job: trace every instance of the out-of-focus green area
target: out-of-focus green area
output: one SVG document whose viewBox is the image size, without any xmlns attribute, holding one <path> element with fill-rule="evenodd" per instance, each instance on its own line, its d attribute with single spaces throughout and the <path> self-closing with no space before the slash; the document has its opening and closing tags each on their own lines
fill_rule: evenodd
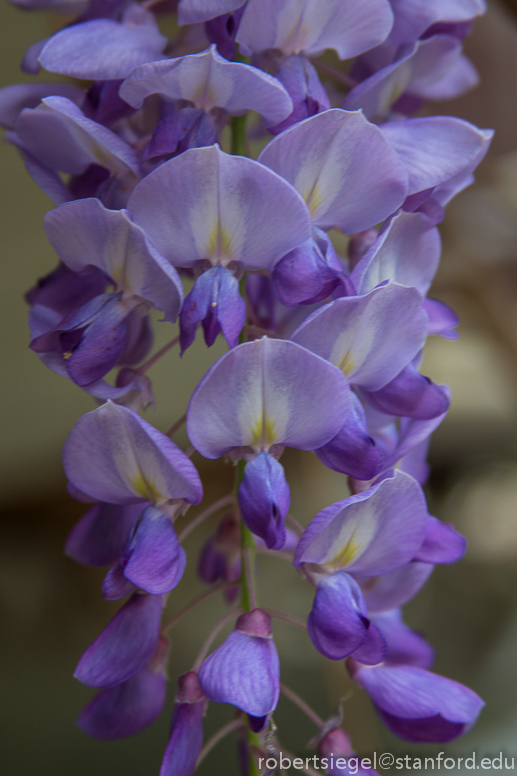
<svg viewBox="0 0 517 776">
<path fill-rule="evenodd" d="M 459 100 L 436 107 L 436 112 L 452 113 L 498 132 L 475 185 L 453 201 L 442 229 L 445 252 L 432 295 L 454 307 L 461 319 L 459 342 L 449 342 L 435 337 L 428 343 L 424 372 L 452 388 L 452 407 L 446 422 L 436 432 L 431 452 L 433 472 L 427 492 L 433 513 L 457 526 L 469 539 L 469 555 L 457 566 L 438 568 L 422 593 L 407 608 L 408 622 L 425 633 L 437 650 L 436 670 L 473 687 L 488 703 L 477 726 L 463 740 L 435 751 L 517 755 L 517 98 L 517 19 L 502 3 L 492 2 L 488 15 L 477 22 L 465 49 L 481 72 L 481 87 Z M 1 336 L 2 342 L 1 500 L 0 597 L 2 633 L 0 729 L 2 733 L 1 773 L 10 776 L 156 775 L 166 742 L 173 689 L 166 712 L 154 727 L 129 741 L 107 743 L 90 740 L 74 727 L 74 719 L 92 693 L 71 678 L 76 663 L 85 648 L 112 616 L 116 606 L 100 597 L 102 570 L 82 568 L 62 555 L 65 536 L 85 508 L 66 497 L 59 450 L 76 418 L 93 407 L 92 400 L 74 385 L 48 371 L 29 350 L 24 292 L 57 261 L 43 234 L 42 217 L 52 205 L 29 178 L 15 149 L 2 143 L 0 201 L 2 232 Z M 316 654 L 306 635 L 280 622 L 274 630 L 282 661 L 283 680 L 308 699 L 323 717 L 345 695 L 345 724 L 359 753 L 416 750 L 393 739 L 377 720 L 366 696 L 348 682 L 342 663 L 332 664 Z M 214 358 L 225 350 L 220 343 L 208 353 L 200 341 L 181 360 L 172 352 L 151 371 L 159 410 L 148 419 L 163 430 L 185 411 L 190 392 Z M 285 461 L 293 496 L 293 513 L 305 524 L 322 508 L 346 495 L 345 478 L 326 470 L 311 453 L 286 452 Z M 17 69 L 26 48 L 61 23 L 43 14 L 24 14 L 4 2 L 1 8 L 1 85 L 28 79 Z M 260 603 L 304 617 L 310 606 L 310 591 L 288 565 L 268 557 L 258 559 Z M 209 625 L 224 607 L 211 601 L 186 620 L 173 639 L 171 678 L 188 669 Z M 275 716 L 284 745 L 299 753 L 315 732 L 297 710 L 283 699 Z M 203 588 L 196 578 L 195 557 L 213 522 L 190 537 L 188 574 L 170 597 L 171 612 Z M 232 466 L 194 456 L 207 485 L 205 504 L 231 489 Z M 234 741 L 227 739 L 202 768 L 201 774 L 237 774 Z M 228 709 L 211 707 L 207 722 L 208 734 L 230 717 Z M 158 346 L 174 335 L 173 326 L 156 323 Z"/>
</svg>

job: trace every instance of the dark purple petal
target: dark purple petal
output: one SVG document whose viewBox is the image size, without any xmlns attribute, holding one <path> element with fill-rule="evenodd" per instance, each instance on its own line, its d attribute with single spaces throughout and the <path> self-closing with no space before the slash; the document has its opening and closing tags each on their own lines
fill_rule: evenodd
<svg viewBox="0 0 517 776">
<path fill-rule="evenodd" d="M 79 521 L 72 530 L 68 537 L 65 547 L 65 553 L 75 560 L 86 565 L 99 566 L 109 565 L 115 563 L 125 548 L 132 525 L 142 510 L 142 504 L 122 506 L 99 502 L 92 507 Z"/>
<path fill-rule="evenodd" d="M 372 392 L 363 390 L 362 393 L 368 402 L 376 409 L 386 414 L 391 415 L 409 417 L 417 419 L 430 419 L 438 417 L 447 411 L 450 403 L 448 392 L 441 386 L 436 385 L 428 378 L 418 373 L 412 365 L 407 365 L 398 376 L 378 391 Z"/>
<path fill-rule="evenodd" d="M 238 630 L 234 630 L 220 647 L 205 660 L 199 672 L 199 680 L 204 694 L 211 700 L 221 703 L 229 703 L 254 717 L 263 717 L 275 709 L 279 695 L 279 663 L 277 651 L 272 638 L 263 638 L 249 635 Z"/>
<path fill-rule="evenodd" d="M 225 13 L 205 22 L 205 33 L 209 41 L 216 44 L 218 52 L 221 56 L 229 60 L 235 59 L 235 38 L 246 4 L 245 4 L 231 13 Z"/>
<path fill-rule="evenodd" d="M 368 637 L 369 622 L 361 591 L 357 582 L 344 572 L 339 572 L 326 578 L 318 585 L 312 608 L 307 620 L 308 632 L 316 648 L 324 655 L 333 660 L 340 660 L 348 656 L 364 643 Z"/>
<path fill-rule="evenodd" d="M 106 275 L 97 267 L 89 266 L 78 272 L 74 272 L 61 262 L 56 269 L 38 280 L 36 285 L 25 294 L 25 299 L 30 306 L 41 305 L 48 307 L 57 312 L 63 317 L 68 315 L 94 298 L 103 294 L 109 281 Z"/>
<path fill-rule="evenodd" d="M 201 109 L 186 107 L 168 115 L 159 122 L 153 132 L 152 138 L 144 151 L 142 158 L 144 161 L 156 157 L 174 155 L 182 153 L 190 148 L 200 147 L 213 145 L 217 140 L 217 130 L 212 118 Z"/>
<path fill-rule="evenodd" d="M 434 661 L 434 650 L 419 633 L 412 630 L 403 622 L 400 609 L 396 609 L 373 616 L 372 621 L 385 638 L 387 646 L 385 662 L 390 665 L 412 665 L 428 669 Z M 359 656 L 357 659 L 362 662 Z"/>
<path fill-rule="evenodd" d="M 162 596 L 134 594 L 86 651 L 78 663 L 74 676 L 82 682 L 92 687 L 109 687 L 125 681 L 144 667 L 152 657 L 158 641 L 163 603 Z"/>
<path fill-rule="evenodd" d="M 353 668 L 354 677 L 369 694 L 376 706 L 381 718 L 396 735 L 412 742 L 423 743 L 452 741 L 472 727 L 484 703 L 472 690 L 454 681 L 415 666 L 388 666 L 362 667 Z"/>
<path fill-rule="evenodd" d="M 338 434 L 325 445 L 315 451 L 318 457 L 325 465 L 334 470 L 348 475 L 360 480 L 369 480 L 376 476 L 383 468 L 384 457 L 381 450 L 377 447 L 375 441 L 369 436 L 364 411 L 360 401 L 354 393 L 352 408 L 345 424 Z"/>
<path fill-rule="evenodd" d="M 290 491 L 282 465 L 274 458 L 266 452 L 262 452 L 246 465 L 243 479 L 239 487 L 238 496 L 239 504 L 243 521 L 252 532 L 264 540 L 270 549 L 279 549 L 284 546 L 286 535 L 284 521 L 290 506 Z"/>
<path fill-rule="evenodd" d="M 160 776 L 192 776 L 195 770 L 197 761 L 203 742 L 203 718 L 206 707 L 206 699 L 201 695 L 200 700 L 189 702 L 181 702 L 177 700 L 174 708 L 171 726 L 171 734 L 160 769 Z"/>
<path fill-rule="evenodd" d="M 173 525 L 169 516 L 159 509 L 150 506 L 145 509 L 135 527 L 120 562 L 124 570 L 124 574 L 133 584 L 151 594 L 167 593 L 178 584 L 183 574 L 186 563 L 186 553 L 179 544 Z"/>
<path fill-rule="evenodd" d="M 269 132 L 274 135 L 278 134 L 294 124 L 304 119 L 330 108 L 330 101 L 320 81 L 316 70 L 306 57 L 298 55 L 292 55 L 285 60 L 276 74 L 276 78 L 282 83 L 293 101 L 293 111 L 288 117 L 279 123 L 268 127 Z"/>
<path fill-rule="evenodd" d="M 430 515 L 428 517 L 427 528 L 424 542 L 414 559 L 416 561 L 435 564 L 445 564 L 454 563 L 460 559 L 465 554 L 466 548 L 466 539 L 449 524 L 443 523 Z"/>
<path fill-rule="evenodd" d="M 102 586 L 102 595 L 107 600 L 119 600 L 135 590 L 135 585 L 125 577 L 123 568 L 119 563 L 109 571 L 104 580 Z"/>
<path fill-rule="evenodd" d="M 161 713 L 166 697 L 166 679 L 162 672 L 156 672 L 147 666 L 126 681 L 102 691 L 92 700 L 79 716 L 77 723 L 81 730 L 91 736 L 101 739 L 115 739 L 135 735 L 153 723 Z"/>
<path fill-rule="evenodd" d="M 387 650 L 386 640 L 381 632 L 374 624 L 370 623 L 367 639 L 354 651 L 353 656 L 357 661 L 367 665 L 375 665 L 381 663 L 385 658 Z"/>
</svg>

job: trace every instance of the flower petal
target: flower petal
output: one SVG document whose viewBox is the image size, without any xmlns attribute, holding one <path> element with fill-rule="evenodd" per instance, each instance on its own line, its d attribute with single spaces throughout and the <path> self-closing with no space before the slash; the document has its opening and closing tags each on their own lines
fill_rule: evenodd
<svg viewBox="0 0 517 776">
<path fill-rule="evenodd" d="M 126 545 L 132 525 L 142 510 L 142 504 L 121 506 L 100 502 L 92 507 L 79 521 L 72 530 L 68 537 L 65 548 L 66 554 L 75 560 L 86 565 L 99 566 L 109 565 L 117 562 Z"/>
</svg>

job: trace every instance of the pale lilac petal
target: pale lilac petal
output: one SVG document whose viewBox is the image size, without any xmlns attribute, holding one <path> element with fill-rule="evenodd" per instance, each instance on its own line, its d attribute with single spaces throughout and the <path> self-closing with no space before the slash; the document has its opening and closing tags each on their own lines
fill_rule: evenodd
<svg viewBox="0 0 517 776">
<path fill-rule="evenodd" d="M 388 455 L 385 462 L 386 467 L 394 466 L 413 449 L 429 438 L 433 431 L 439 426 L 446 416 L 445 412 L 429 420 L 422 420 L 411 418 L 404 418 L 400 423 L 398 438 L 395 447 Z M 443 386 L 442 390 L 450 397 L 450 393 L 447 387 Z"/>
<path fill-rule="evenodd" d="M 130 174 L 138 175 L 138 164 L 136 155 L 132 148 L 110 130 L 85 117 L 79 108 L 70 100 L 65 97 L 53 96 L 43 99 L 40 105 L 34 109 L 24 109 L 15 123 L 15 132 L 24 148 L 38 160 L 50 169 L 76 175 L 84 172 L 90 164 L 97 164 L 110 170 L 113 174 L 124 177 Z"/>
<path fill-rule="evenodd" d="M 125 211 L 106 209 L 97 198 L 89 198 L 67 203 L 47 214 L 44 222 L 47 237 L 62 260 L 74 271 L 79 271 L 90 265 L 99 267 L 112 279 L 118 290 L 148 300 L 165 313 L 164 319 L 174 322 L 180 310 L 183 298 L 182 284 L 176 271 L 149 242 L 141 228 L 132 222 Z"/>
<path fill-rule="evenodd" d="M 385 658 L 385 662 L 392 665 L 413 665 L 423 668 L 430 668 L 434 660 L 434 650 L 419 633 L 412 630 L 403 622 L 400 609 L 395 609 L 374 616 L 372 620 L 383 635 L 387 644 L 387 652 Z M 356 658 L 361 662 L 360 658 Z"/>
<path fill-rule="evenodd" d="M 239 345 L 216 362 L 197 387 L 190 401 L 187 416 L 187 432 L 192 443 L 206 458 L 217 458 L 240 446 L 267 451 L 273 444 L 282 444 L 303 449 L 313 449 L 326 443 L 345 422 L 351 403 L 350 392 L 346 378 L 337 368 L 292 342 L 265 338 Z"/>
<path fill-rule="evenodd" d="M 152 724 L 161 713 L 165 701 L 167 682 L 163 673 L 154 671 L 147 666 L 121 684 L 105 689 L 95 697 L 81 713 L 77 721 L 78 725 L 83 732 L 96 738 L 110 740 L 134 735 Z"/>
<path fill-rule="evenodd" d="M 173 525 L 169 516 L 155 507 L 149 506 L 144 511 L 133 532 L 121 559 L 121 564 L 126 578 L 139 588 L 151 594 L 167 593 L 175 587 L 181 579 L 186 565 L 186 553 L 179 544 Z"/>
<path fill-rule="evenodd" d="M 137 224 L 142 227 L 154 245 L 172 264 L 187 267 L 207 258 L 214 265 L 225 266 L 234 261 L 249 269 L 268 268 L 289 251 L 311 237 L 309 214 L 299 194 L 285 181 L 262 165 L 250 159 L 226 154 L 217 146 L 189 150 L 165 163 L 141 181 L 129 199 L 128 208 Z"/>
<path fill-rule="evenodd" d="M 414 666 L 378 666 L 371 668 L 359 668 L 354 677 L 369 694 L 375 704 L 384 722 L 399 736 L 407 740 L 421 743 L 450 741 L 467 731 L 474 724 L 484 703 L 472 690 L 454 681 Z"/>
<path fill-rule="evenodd" d="M 421 2 L 421 0 L 390 0 L 395 16 L 394 25 L 389 37 L 389 42 L 396 46 L 402 43 L 412 42 L 420 37 L 431 25 L 441 22 L 466 22 L 485 12 L 486 8 L 484 0 L 434 0 L 430 2 Z"/>
<path fill-rule="evenodd" d="M 403 566 L 413 559 L 423 543 L 427 524 L 427 509 L 424 494 L 419 484 L 408 474 L 395 470 L 378 483 L 370 488 L 327 507 L 313 519 L 304 533 L 296 551 L 294 562 L 296 566 L 304 562 L 321 565 L 334 570 L 344 569 L 355 577 L 371 577 L 389 573 Z"/>
<path fill-rule="evenodd" d="M 104 630 L 85 652 L 79 662 L 74 675 L 77 679 L 91 687 L 108 687 L 119 684 L 132 676 L 143 668 L 151 660 L 158 641 L 163 603 L 162 596 L 154 596 L 139 594 L 134 594 L 130 600 L 123 606 Z"/>
<path fill-rule="evenodd" d="M 199 503 L 202 497 L 202 488 L 196 469 L 187 457 L 171 440 L 129 409 L 108 401 L 103 406 L 81 417 L 72 430 L 64 447 L 63 456 L 65 472 L 74 486 L 99 500 L 122 504 L 183 498 L 191 503 Z"/>
<path fill-rule="evenodd" d="M 389 280 L 401 285 L 415 288 L 424 296 L 427 292 L 437 269 L 441 252 L 441 242 L 439 232 L 427 217 L 420 213 L 411 213 L 401 212 L 394 218 L 356 265 L 351 274 L 351 280 L 359 294 L 365 294 L 384 281 Z"/>
<path fill-rule="evenodd" d="M 121 22 L 106 18 L 91 19 L 65 28 L 51 37 L 42 50 L 39 56 L 39 62 L 47 71 L 82 79 L 121 79 L 127 76 L 133 68 L 146 62 L 160 58 L 167 43 L 167 38 L 160 33 L 153 13 L 134 3 L 130 3 L 124 12 Z"/>
<path fill-rule="evenodd" d="M 421 295 L 414 289 L 389 283 L 360 296 L 342 297 L 315 311 L 292 335 L 292 340 L 339 367 L 351 383 L 359 385 L 370 391 L 378 390 L 393 380 L 400 372 L 422 349 L 428 333 L 428 318 L 421 306 Z"/>
<path fill-rule="evenodd" d="M 471 173 L 488 149 L 493 134 L 492 130 L 480 130 L 468 122 L 452 117 L 433 116 L 390 122 L 381 126 L 380 131 L 399 156 L 408 173 L 408 195 L 423 191 L 447 182 L 459 174 L 467 171 Z"/>
<path fill-rule="evenodd" d="M 250 110 L 255 110 L 263 116 L 267 124 L 276 124 L 288 117 L 293 108 L 293 102 L 279 80 L 252 66 L 236 62 L 230 62 L 219 55 L 213 44 L 204 52 L 142 65 L 134 70 L 120 87 L 120 96 L 133 107 L 139 108 L 149 94 L 159 94 L 170 101 L 185 100 L 208 113 L 214 108 L 221 108 L 231 115 L 241 115 Z"/>
<path fill-rule="evenodd" d="M 416 561 L 435 564 L 446 564 L 455 563 L 465 555 L 467 541 L 459 532 L 457 532 L 451 524 L 444 523 L 429 515 L 424 541 L 414 559 Z"/>
<path fill-rule="evenodd" d="M 457 339 L 459 335 L 454 329 L 459 324 L 459 320 L 455 312 L 449 307 L 440 301 L 432 299 L 425 299 L 423 305 L 429 318 L 430 324 L 429 334 L 438 334 L 447 339 Z"/>
<path fill-rule="evenodd" d="M 338 572 L 327 577 L 318 585 L 312 608 L 307 620 L 307 628 L 313 644 L 323 655 L 333 660 L 341 660 L 348 656 L 367 640 L 369 623 L 361 591 L 357 583 L 345 572 Z"/>
<path fill-rule="evenodd" d="M 79 106 L 85 98 L 85 91 L 70 84 L 36 82 L 10 85 L 0 90 L 0 126 L 9 129 L 13 129 L 16 120 L 23 109 L 28 108 L 36 108 L 42 99 L 51 95 L 65 96 Z"/>
<path fill-rule="evenodd" d="M 279 49 L 285 55 L 302 53 L 317 56 L 328 48 L 334 49 L 341 59 L 347 59 L 358 55 L 382 42 L 390 32 L 393 22 L 392 12 L 387 0 L 363 0 L 359 3 L 328 0 L 324 5 L 318 0 L 285 0 L 281 5 L 275 0 L 250 0 L 235 38 L 245 52 L 259 52 L 269 49 Z"/>
<path fill-rule="evenodd" d="M 28 174 L 49 198 L 54 205 L 59 205 L 70 200 L 72 197 L 70 190 L 63 182 L 58 173 L 42 164 L 39 160 L 20 145 L 14 132 L 8 132 L 5 137 L 19 148 Z"/>
<path fill-rule="evenodd" d="M 348 234 L 367 229 L 382 221 L 398 209 L 406 197 L 407 189 L 406 174 L 401 163 L 383 137 L 378 127 L 369 123 L 361 113 L 331 109 L 298 123 L 273 139 L 260 154 L 259 161 L 285 178 L 298 190 L 307 203 L 314 224 L 325 229 L 338 224 Z"/>
<path fill-rule="evenodd" d="M 221 646 L 205 660 L 199 672 L 199 682 L 204 693 L 210 700 L 220 703 L 229 703 L 255 717 L 265 716 L 276 708 L 279 695 L 279 661 L 277 652 L 272 638 L 260 638 L 235 630 L 228 637 Z"/>
<path fill-rule="evenodd" d="M 101 566 L 115 564 L 125 548 L 131 528 L 142 509 L 142 505 L 115 505 L 99 502 L 92 507 L 79 521 L 72 530 L 68 537 L 65 548 L 65 553 L 84 565 Z"/>
<path fill-rule="evenodd" d="M 187 24 L 192 24 L 205 21 L 237 9 L 243 4 L 243 0 L 180 0 L 178 7 L 178 24 L 182 25 Z"/>
<path fill-rule="evenodd" d="M 412 562 L 403 567 L 383 576 L 363 580 L 362 588 L 364 598 L 369 614 L 376 614 L 402 606 L 414 597 L 424 585 L 434 568 L 433 564 Z"/>
</svg>

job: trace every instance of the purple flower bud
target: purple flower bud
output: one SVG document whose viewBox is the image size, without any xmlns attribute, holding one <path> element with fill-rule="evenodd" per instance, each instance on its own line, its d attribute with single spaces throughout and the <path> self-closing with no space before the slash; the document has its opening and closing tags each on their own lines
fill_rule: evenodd
<svg viewBox="0 0 517 776">
<path fill-rule="evenodd" d="M 339 572 L 324 578 L 318 585 L 312 609 L 307 620 L 308 632 L 316 648 L 327 657 L 334 660 L 341 660 L 352 653 L 365 642 L 368 637 L 369 622 L 360 587 L 354 579 L 344 572 Z"/>
<path fill-rule="evenodd" d="M 334 728 L 325 733 L 318 743 L 318 752 L 321 758 L 327 758 L 328 766 L 326 770 L 329 776 L 368 776 L 369 773 L 373 776 L 378 776 L 377 772 L 371 769 L 370 765 L 363 768 L 361 760 L 354 752 L 348 736 L 342 728 Z"/>
<path fill-rule="evenodd" d="M 239 488 L 238 497 L 242 518 L 249 529 L 264 540 L 270 549 L 279 549 L 284 546 L 286 535 L 284 520 L 290 505 L 290 490 L 286 480 L 283 467 L 277 460 L 267 453 L 262 452 L 245 466 L 244 476 Z"/>
<path fill-rule="evenodd" d="M 209 585 L 219 581 L 232 581 L 239 582 L 241 574 L 240 543 L 240 526 L 235 514 L 231 513 L 223 517 L 215 533 L 211 535 L 203 547 L 198 564 L 198 573 L 202 581 Z M 225 589 L 225 597 L 230 602 L 235 600 L 238 590 L 238 586 Z"/>
<path fill-rule="evenodd" d="M 153 656 L 159 637 L 163 600 L 161 596 L 134 594 L 119 611 L 100 635 L 88 648 L 78 663 L 74 676 L 82 682 L 92 687 L 108 687 L 119 684 L 132 676 L 143 668 Z"/>
<path fill-rule="evenodd" d="M 470 729 L 475 722 L 484 703 L 478 695 L 468 688 L 454 681 L 415 666 L 379 666 L 367 667 L 350 659 L 349 668 L 352 676 L 368 693 L 372 699 L 381 718 L 393 733 L 407 741 L 418 743 L 445 742 L 454 740 Z"/>
<path fill-rule="evenodd" d="M 235 629 L 220 647 L 205 660 L 199 672 L 199 680 L 203 691 L 210 700 L 221 703 L 230 703 L 253 717 L 264 717 L 276 708 L 279 695 L 279 659 L 272 637 L 271 620 L 263 611 L 256 609 L 238 618 Z"/>
<path fill-rule="evenodd" d="M 100 739 L 114 739 L 134 735 L 152 724 L 162 711 L 166 695 L 166 664 L 168 656 L 169 642 L 164 637 L 160 637 L 155 654 L 149 664 L 126 681 L 102 691 L 90 702 L 80 715 L 77 721 L 78 726 L 87 734 Z"/>
<path fill-rule="evenodd" d="M 160 776 L 193 776 L 203 739 L 203 718 L 206 707 L 206 700 L 201 689 L 196 673 L 191 671 L 179 677 L 176 701 L 174 708 L 171 726 L 171 736 L 161 765 Z"/>
</svg>

